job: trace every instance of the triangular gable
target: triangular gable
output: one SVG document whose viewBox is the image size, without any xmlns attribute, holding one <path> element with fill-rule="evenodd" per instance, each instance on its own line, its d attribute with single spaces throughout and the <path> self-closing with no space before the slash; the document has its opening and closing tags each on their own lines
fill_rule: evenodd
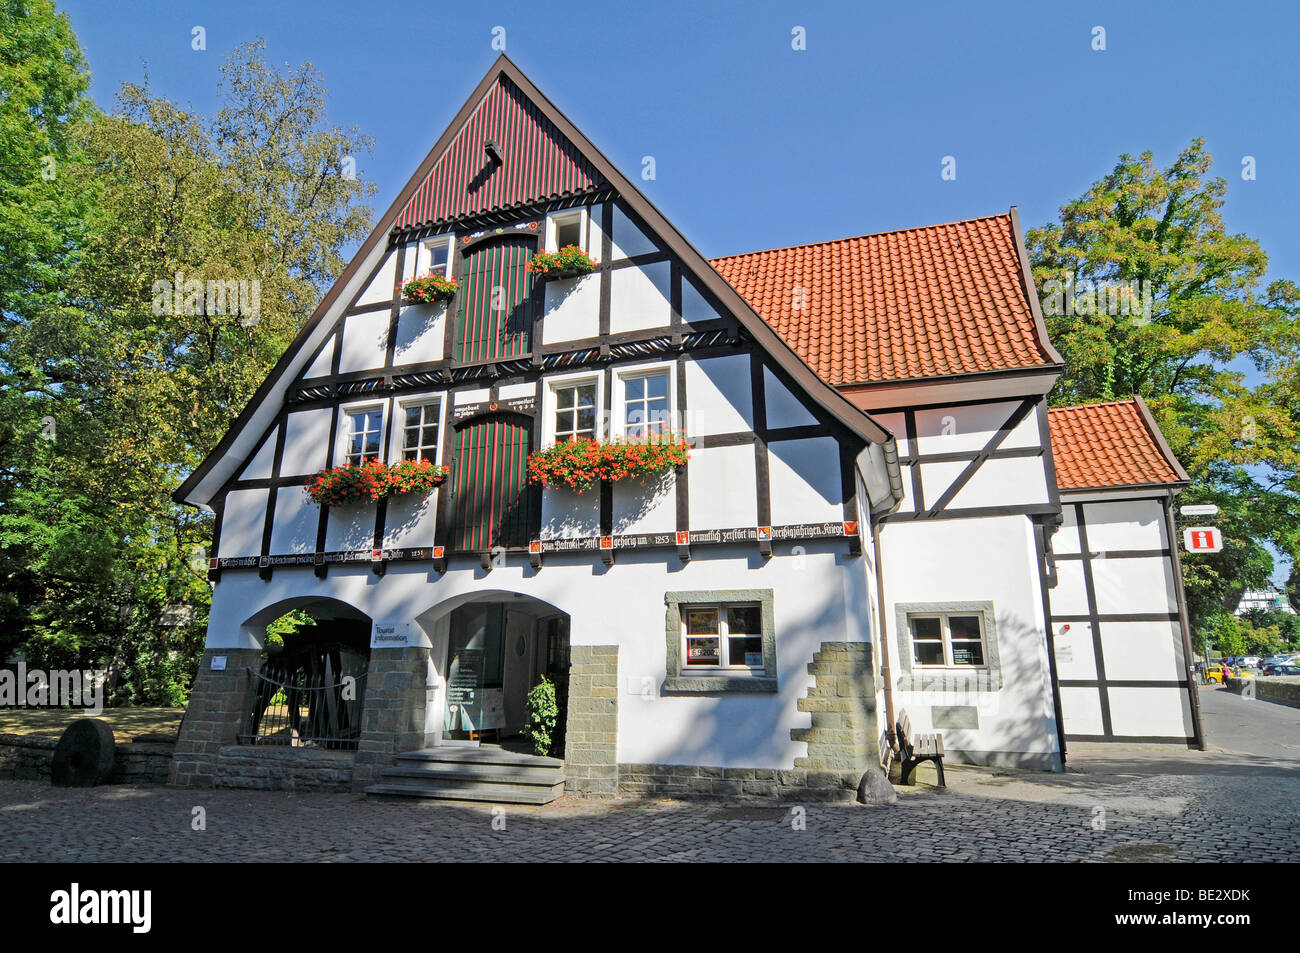
<svg viewBox="0 0 1300 953">
<path fill-rule="evenodd" d="M 682 261 L 686 275 L 727 309 L 795 384 L 845 428 L 878 448 L 873 457 L 883 459 L 889 472 L 889 497 L 902 498 L 892 434 L 821 379 L 625 176 L 534 85 L 505 54 L 501 55 L 475 90 L 322 301 L 220 443 L 172 495 L 177 502 L 206 506 L 238 467 L 252 454 L 257 437 L 264 433 L 282 405 L 288 389 L 333 330 L 350 300 L 358 293 L 382 259 L 393 231 L 412 206 L 417 193 L 438 176 L 432 175 L 455 142 L 464 142 L 467 157 L 476 137 L 463 134 L 493 90 L 513 90 L 528 106 L 526 113 L 544 118 L 557 149 L 571 152 L 602 181 L 608 184 L 637 216 Z M 528 188 L 512 194 L 503 185 L 501 195 L 523 194 Z M 561 181 L 542 176 L 538 181 Z M 410 215 L 435 214 L 424 210 Z M 522 167 L 517 176 L 527 178 Z"/>
<path fill-rule="evenodd" d="M 603 184 L 601 177 L 578 150 L 508 76 L 502 75 L 492 86 L 397 217 L 394 227 L 400 230 L 592 191 Z"/>
</svg>

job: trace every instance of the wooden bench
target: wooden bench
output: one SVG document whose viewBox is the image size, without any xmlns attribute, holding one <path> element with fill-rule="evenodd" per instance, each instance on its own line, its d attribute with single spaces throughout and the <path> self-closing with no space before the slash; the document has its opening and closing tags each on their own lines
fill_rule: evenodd
<svg viewBox="0 0 1300 953">
<path fill-rule="evenodd" d="M 905 710 L 900 709 L 896 727 L 893 750 L 901 763 L 901 784 L 911 785 L 915 783 L 913 775 L 916 768 L 920 764 L 929 761 L 935 764 L 938 777 L 938 786 L 946 787 L 942 762 L 944 755 L 942 736 L 937 733 L 913 737 L 910 720 Z"/>
</svg>

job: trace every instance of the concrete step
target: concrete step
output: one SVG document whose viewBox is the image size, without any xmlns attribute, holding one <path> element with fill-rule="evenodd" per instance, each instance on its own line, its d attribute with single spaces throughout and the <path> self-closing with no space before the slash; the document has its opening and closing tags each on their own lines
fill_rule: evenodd
<svg viewBox="0 0 1300 953">
<path fill-rule="evenodd" d="M 465 747 L 443 746 L 399 753 L 396 757 L 397 762 L 414 762 L 460 764 L 489 764 L 502 766 L 563 768 L 563 759 L 546 757 L 520 752 L 511 751 L 492 745 L 482 745 L 478 747 Z"/>
<path fill-rule="evenodd" d="M 563 783 L 550 786 L 489 783 L 437 784 L 415 780 L 376 783 L 365 788 L 367 795 L 409 797 L 441 800 L 486 802 L 502 804 L 545 804 L 561 796 L 564 790 Z"/>
<path fill-rule="evenodd" d="M 382 771 L 383 779 L 396 778 L 425 779 L 433 781 L 470 781 L 486 783 L 507 783 L 548 786 L 563 783 L 565 779 L 562 766 L 518 766 L 489 763 L 485 764 L 436 762 L 416 762 L 408 761 Z"/>
</svg>

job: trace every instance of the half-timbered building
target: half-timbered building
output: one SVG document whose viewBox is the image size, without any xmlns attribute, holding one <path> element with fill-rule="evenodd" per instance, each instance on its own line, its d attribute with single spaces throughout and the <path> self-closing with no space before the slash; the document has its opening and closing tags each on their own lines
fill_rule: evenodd
<svg viewBox="0 0 1300 953">
<path fill-rule="evenodd" d="M 174 496 L 216 514 L 208 642 L 172 773 L 176 784 L 237 784 L 247 776 L 282 779 L 310 768 L 245 769 L 272 740 L 300 746 L 304 764 L 319 740 L 329 777 L 375 792 L 546 801 L 557 792 L 849 796 L 876 761 L 880 734 L 904 707 L 918 729 L 942 731 L 953 759 L 1059 769 L 1063 751 L 1060 677 L 1053 651 L 1052 532 L 1063 517 L 1045 395 L 1063 368 L 1044 331 L 1016 214 L 707 261 L 505 56 L 490 69 L 222 441 Z M 586 491 L 530 481 L 529 456 L 569 441 L 651 443 L 684 437 L 688 461 L 649 479 L 600 479 Z M 447 467 L 438 489 L 361 502 L 316 503 L 306 488 L 331 467 L 409 461 Z M 306 686 L 266 673 L 266 625 L 302 608 L 347 642 Z M 507 743 L 525 728 L 527 694 L 547 674 L 560 690 L 562 758 L 534 759 Z M 529 263 L 566 247 L 586 254 L 596 266 L 571 278 L 542 275 Z M 402 294 L 405 282 L 429 274 L 456 284 L 449 299 L 423 303 Z M 268 711 L 287 702 L 292 718 L 278 738 L 263 731 Z M 346 684 L 362 686 L 352 700 L 330 692 Z"/>
</svg>

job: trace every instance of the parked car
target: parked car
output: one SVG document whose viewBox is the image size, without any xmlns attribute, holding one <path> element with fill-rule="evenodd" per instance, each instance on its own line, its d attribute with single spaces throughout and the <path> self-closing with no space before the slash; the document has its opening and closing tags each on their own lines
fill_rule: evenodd
<svg viewBox="0 0 1300 953">
<path fill-rule="evenodd" d="M 1260 657 L 1254 656 L 1244 656 L 1239 659 L 1237 664 L 1253 668 L 1257 668 L 1260 664 L 1261 660 Z"/>
<path fill-rule="evenodd" d="M 1283 676 L 1300 676 L 1300 665 L 1291 664 L 1285 665 L 1272 666 L 1270 671 L 1266 671 L 1264 675 Z"/>
<path fill-rule="evenodd" d="M 1223 685 L 1226 675 L 1231 674 L 1229 667 L 1219 664 L 1210 664 L 1205 667 L 1205 681 Z"/>
</svg>

